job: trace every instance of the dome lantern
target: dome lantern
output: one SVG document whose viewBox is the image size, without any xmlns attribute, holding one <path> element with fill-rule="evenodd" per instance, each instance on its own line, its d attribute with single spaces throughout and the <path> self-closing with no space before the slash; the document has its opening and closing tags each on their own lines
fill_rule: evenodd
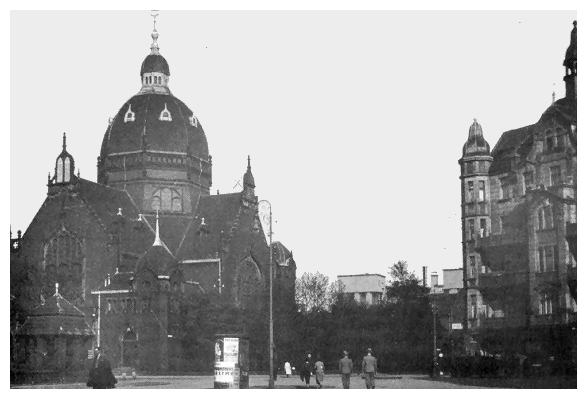
<svg viewBox="0 0 587 399">
<path fill-rule="evenodd" d="M 159 34 L 156 28 L 156 19 L 159 14 L 153 13 L 153 30 L 151 34 L 152 41 L 150 54 L 145 58 L 141 66 L 141 71 L 140 71 L 142 86 L 139 93 L 151 93 L 170 94 L 168 86 L 169 77 L 170 75 L 169 66 L 165 58 L 160 54 L 158 42 Z"/>
<path fill-rule="evenodd" d="M 490 147 L 486 140 L 484 139 L 481 125 L 477 121 L 475 118 L 472 124 L 469 129 L 469 133 L 467 142 L 463 145 L 463 156 L 476 155 L 490 155 Z"/>
</svg>

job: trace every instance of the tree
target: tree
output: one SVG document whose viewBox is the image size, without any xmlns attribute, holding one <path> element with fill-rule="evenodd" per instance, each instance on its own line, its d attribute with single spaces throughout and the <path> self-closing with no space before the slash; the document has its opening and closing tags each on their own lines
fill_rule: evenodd
<svg viewBox="0 0 587 399">
<path fill-rule="evenodd" d="M 296 279 L 295 294 L 296 303 L 301 311 L 307 313 L 319 311 L 326 311 L 330 309 L 333 299 L 333 295 L 337 290 L 335 284 L 329 284 L 329 277 L 319 272 L 311 273 L 305 272 L 300 278 Z"/>
<path fill-rule="evenodd" d="M 418 281 L 416 275 L 408 270 L 408 263 L 404 260 L 400 260 L 396 262 L 396 263 L 389 267 L 389 274 L 393 282 L 398 282 L 402 284 L 412 281 Z"/>
</svg>

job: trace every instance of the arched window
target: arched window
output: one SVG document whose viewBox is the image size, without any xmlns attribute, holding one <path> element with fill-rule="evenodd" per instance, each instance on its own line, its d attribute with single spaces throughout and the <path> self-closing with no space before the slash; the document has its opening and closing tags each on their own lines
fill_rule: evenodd
<svg viewBox="0 0 587 399">
<path fill-rule="evenodd" d="M 261 293 L 262 283 L 261 274 L 257 265 L 252 258 L 247 258 L 238 266 L 237 273 L 237 303 L 244 308 L 249 308 L 258 306 L 259 294 Z"/>
<path fill-rule="evenodd" d="M 182 212 L 182 198 L 180 192 L 177 190 L 169 188 L 162 188 L 155 191 L 152 196 L 151 202 L 151 206 L 152 210 L 157 210 L 177 212 Z"/>
<path fill-rule="evenodd" d="M 537 214 L 538 222 L 538 230 L 552 229 L 554 227 L 553 218 L 553 212 L 552 207 L 549 203 L 539 209 Z"/>
<path fill-rule="evenodd" d="M 165 105 L 164 109 L 161 113 L 159 119 L 162 121 L 172 121 L 172 118 L 170 113 L 168 109 L 167 110 L 166 102 Z"/>
<path fill-rule="evenodd" d="M 135 114 L 132 110 L 131 108 L 131 104 L 130 103 L 127 112 L 125 113 L 124 120 L 125 123 L 130 122 L 134 122 L 135 120 Z"/>
<path fill-rule="evenodd" d="M 83 262 L 84 256 L 80 240 L 74 235 L 66 230 L 62 230 L 45 244 L 43 250 L 43 264 L 45 276 L 44 292 L 51 296 L 54 292 L 55 283 L 59 283 L 60 287 L 59 292 L 68 299 L 73 300 L 82 298 L 83 292 L 82 282 L 83 278 Z"/>
<path fill-rule="evenodd" d="M 58 183 L 62 183 L 63 181 L 63 160 L 64 159 L 60 158 L 57 160 L 56 175 L 56 182 Z"/>
<path fill-rule="evenodd" d="M 64 162 L 63 175 L 63 180 L 64 182 L 68 182 L 70 181 L 71 173 L 71 167 L 70 160 L 69 158 L 65 158 Z"/>
</svg>

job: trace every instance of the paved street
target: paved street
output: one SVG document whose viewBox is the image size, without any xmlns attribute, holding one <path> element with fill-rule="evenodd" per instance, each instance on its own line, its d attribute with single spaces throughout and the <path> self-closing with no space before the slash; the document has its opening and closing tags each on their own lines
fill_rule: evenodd
<svg viewBox="0 0 587 399">
<path fill-rule="evenodd" d="M 189 389 L 205 389 L 213 387 L 213 376 L 140 376 L 135 380 L 122 380 L 119 375 L 117 388 L 127 389 L 132 388 L 155 388 L 172 389 L 176 388 Z M 479 388 L 474 386 L 455 384 L 447 380 L 435 381 L 424 375 L 405 375 L 401 376 L 380 374 L 376 382 L 376 389 L 419 388 L 449 388 L 453 389 L 462 388 Z M 287 378 L 279 375 L 275 385 L 277 389 L 306 389 L 297 375 Z M 33 388 L 86 389 L 85 383 L 74 383 L 72 384 L 37 385 L 13 386 L 13 388 Z M 323 389 L 329 389 L 342 388 L 340 377 L 336 375 L 326 375 L 323 384 Z M 267 388 L 267 376 L 251 375 L 250 380 L 250 388 Z M 364 380 L 358 375 L 353 375 L 351 379 L 351 389 L 358 389 L 365 388 Z M 316 384 L 312 380 L 312 388 L 316 388 Z"/>
</svg>

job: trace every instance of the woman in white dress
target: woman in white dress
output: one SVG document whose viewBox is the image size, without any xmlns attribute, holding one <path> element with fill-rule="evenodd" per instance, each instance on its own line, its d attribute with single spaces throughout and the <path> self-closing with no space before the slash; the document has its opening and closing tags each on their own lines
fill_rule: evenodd
<svg viewBox="0 0 587 399">
<path fill-rule="evenodd" d="M 292 374 L 292 370 L 291 365 L 289 362 L 290 361 L 286 361 L 284 365 L 284 368 L 287 379 Z"/>
</svg>

